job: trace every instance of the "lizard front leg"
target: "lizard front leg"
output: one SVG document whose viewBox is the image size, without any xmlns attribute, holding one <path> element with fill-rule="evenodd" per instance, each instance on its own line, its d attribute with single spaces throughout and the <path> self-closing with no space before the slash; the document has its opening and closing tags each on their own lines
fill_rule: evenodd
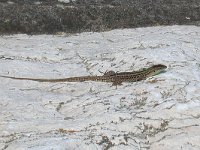
<svg viewBox="0 0 200 150">
<path fill-rule="evenodd" d="M 122 85 L 122 81 L 119 80 L 115 80 L 112 85 L 112 86 L 116 86 L 116 90 L 118 85 L 119 86 Z"/>
<path fill-rule="evenodd" d="M 118 80 L 115 80 L 112 85 L 113 86 L 122 85 L 122 81 Z"/>
</svg>

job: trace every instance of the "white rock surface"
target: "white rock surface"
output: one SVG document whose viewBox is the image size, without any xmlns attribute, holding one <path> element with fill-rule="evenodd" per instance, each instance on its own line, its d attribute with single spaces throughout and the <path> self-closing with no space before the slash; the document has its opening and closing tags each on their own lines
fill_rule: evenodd
<svg viewBox="0 0 200 150">
<path fill-rule="evenodd" d="M 32 81 L 25 81 L 0 78 L 0 149 L 6 149 L 10 150 L 15 149 L 47 150 L 52 149 L 61 150 L 82 149 L 102 149 L 119 150 L 124 149 L 129 150 L 149 149 L 156 150 L 189 149 L 194 150 L 200 149 L 200 27 L 190 26 L 175 26 L 116 30 L 100 33 L 85 33 L 73 35 L 39 35 L 35 36 L 21 35 L 0 36 L 0 74 L 18 77 L 51 78 L 59 78 L 75 76 L 92 75 L 100 75 L 107 70 L 122 71 L 128 71 L 137 70 L 144 67 L 148 67 L 154 64 L 164 64 L 168 66 L 167 72 L 137 83 L 124 83 L 116 89 L 111 87 L 111 83 L 91 82 L 73 83 L 40 83 Z"/>
</svg>

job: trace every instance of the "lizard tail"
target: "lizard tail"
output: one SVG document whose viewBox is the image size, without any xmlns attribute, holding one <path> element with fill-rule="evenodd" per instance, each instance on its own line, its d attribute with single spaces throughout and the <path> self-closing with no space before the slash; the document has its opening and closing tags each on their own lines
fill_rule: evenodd
<svg viewBox="0 0 200 150">
<path fill-rule="evenodd" d="M 24 78 L 18 77 L 6 76 L 0 75 L 0 77 L 13 79 L 18 80 L 28 80 L 40 82 L 77 82 L 90 81 L 88 80 L 93 81 L 98 81 L 98 77 L 100 76 L 93 76 L 95 77 L 90 76 L 76 77 L 65 78 L 57 79 L 46 79 L 30 78 Z"/>
</svg>

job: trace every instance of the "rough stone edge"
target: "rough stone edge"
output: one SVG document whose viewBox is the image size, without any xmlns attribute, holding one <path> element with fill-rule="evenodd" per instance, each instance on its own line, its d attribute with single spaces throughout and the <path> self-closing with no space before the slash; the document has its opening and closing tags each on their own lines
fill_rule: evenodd
<svg viewBox="0 0 200 150">
<path fill-rule="evenodd" d="M 200 6 L 194 5 L 190 3 L 182 5 L 173 5 L 153 3 L 138 6 L 122 5 L 115 6 L 109 5 L 98 5 L 78 6 L 52 5 L 24 5 L 14 4 L 0 3 L 0 34 L 15 33 L 38 34 L 53 34 L 59 32 L 76 33 L 88 31 L 103 31 L 120 28 L 129 28 L 161 25 L 188 24 L 198 25 L 200 18 Z"/>
</svg>

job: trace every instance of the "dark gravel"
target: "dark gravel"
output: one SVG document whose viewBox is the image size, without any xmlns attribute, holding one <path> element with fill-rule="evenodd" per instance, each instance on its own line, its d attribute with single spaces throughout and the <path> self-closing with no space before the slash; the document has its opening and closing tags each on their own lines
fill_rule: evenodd
<svg viewBox="0 0 200 150">
<path fill-rule="evenodd" d="M 73 0 L 69 0 L 69 3 L 58 2 L 57 0 L 1 0 L 0 5 L 0 34 L 13 33 L 42 34 L 45 33 L 50 34 L 58 32 L 68 32 L 70 33 L 88 31 L 102 31 L 114 29 L 119 28 L 129 28 L 151 26 L 159 25 L 188 24 L 198 25 L 200 20 L 200 0 L 194 0 L 190 1 L 186 0 L 79 0 L 75 1 Z"/>
</svg>

